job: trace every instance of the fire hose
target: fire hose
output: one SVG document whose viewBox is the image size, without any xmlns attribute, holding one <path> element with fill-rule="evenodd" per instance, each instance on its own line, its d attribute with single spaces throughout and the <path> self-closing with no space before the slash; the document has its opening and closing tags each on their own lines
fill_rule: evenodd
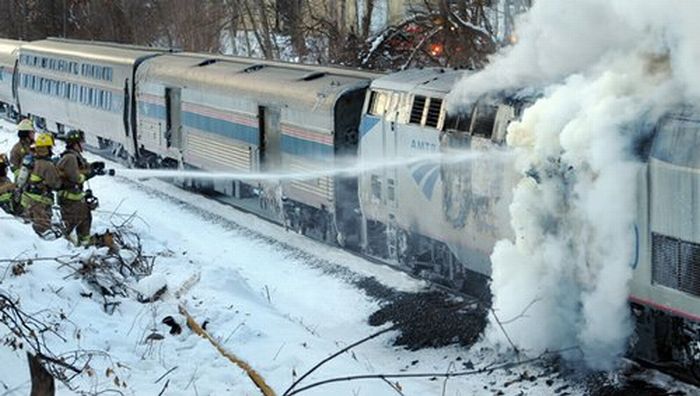
<svg viewBox="0 0 700 396">
<path fill-rule="evenodd" d="M 183 305 L 179 305 L 179 311 L 186 319 L 188 327 L 194 332 L 200 336 L 208 340 L 217 350 L 223 356 L 243 370 L 260 390 L 264 396 L 275 396 L 275 393 L 269 385 L 267 385 L 262 376 L 258 373 L 247 363 L 228 351 L 201 327 L 187 311 Z"/>
</svg>

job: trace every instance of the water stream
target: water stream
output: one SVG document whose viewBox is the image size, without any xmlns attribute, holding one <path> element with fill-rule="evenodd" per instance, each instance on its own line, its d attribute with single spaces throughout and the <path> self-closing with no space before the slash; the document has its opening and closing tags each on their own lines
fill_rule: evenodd
<svg viewBox="0 0 700 396">
<path fill-rule="evenodd" d="M 157 178 L 162 179 L 185 178 L 190 179 L 276 181 L 307 180 L 325 177 L 352 177 L 368 172 L 376 171 L 387 168 L 398 168 L 421 164 L 431 164 L 442 165 L 478 161 L 506 161 L 513 157 L 513 152 L 504 150 L 494 149 L 486 151 L 463 151 L 451 153 L 436 153 L 406 157 L 395 157 L 387 160 L 373 161 L 359 160 L 355 158 L 343 159 L 336 158 L 334 162 L 326 165 L 317 165 L 319 162 L 311 162 L 312 166 L 319 167 L 315 170 L 299 171 L 292 172 L 281 169 L 265 171 L 236 171 L 230 172 L 171 169 L 117 169 L 117 175 L 139 179 Z"/>
</svg>

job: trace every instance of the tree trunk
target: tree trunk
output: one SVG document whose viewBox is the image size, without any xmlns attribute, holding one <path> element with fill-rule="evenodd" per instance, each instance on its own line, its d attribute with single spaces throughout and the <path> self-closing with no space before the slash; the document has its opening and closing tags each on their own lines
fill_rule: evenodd
<svg viewBox="0 0 700 396">
<path fill-rule="evenodd" d="M 370 36 L 371 32 L 372 15 L 374 10 L 374 0 L 366 0 L 365 7 L 365 11 L 364 16 L 362 22 L 362 27 L 361 36 L 364 40 Z"/>
<path fill-rule="evenodd" d="M 29 364 L 32 386 L 30 396 L 55 396 L 55 389 L 54 378 L 46 371 L 37 357 L 27 353 L 27 356 Z"/>
</svg>

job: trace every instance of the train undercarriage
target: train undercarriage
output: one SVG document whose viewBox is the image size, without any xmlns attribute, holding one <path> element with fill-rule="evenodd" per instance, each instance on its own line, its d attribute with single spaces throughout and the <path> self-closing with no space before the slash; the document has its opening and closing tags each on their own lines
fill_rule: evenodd
<svg viewBox="0 0 700 396">
<path fill-rule="evenodd" d="M 700 323 L 695 322 L 636 302 L 631 302 L 630 306 L 635 324 L 635 331 L 631 341 L 630 356 L 646 364 L 667 372 L 688 382 L 700 385 Z"/>
<path fill-rule="evenodd" d="M 0 102 L 0 118 L 4 119 L 10 122 L 15 123 L 19 122 L 19 113 L 13 105 L 2 102 Z"/>
<path fill-rule="evenodd" d="M 364 251 L 368 255 L 400 268 L 421 278 L 486 301 L 490 301 L 489 277 L 467 269 L 465 264 L 458 259 L 447 244 L 422 235 L 405 230 L 393 225 L 387 225 L 378 221 L 366 220 L 365 241 Z"/>
</svg>

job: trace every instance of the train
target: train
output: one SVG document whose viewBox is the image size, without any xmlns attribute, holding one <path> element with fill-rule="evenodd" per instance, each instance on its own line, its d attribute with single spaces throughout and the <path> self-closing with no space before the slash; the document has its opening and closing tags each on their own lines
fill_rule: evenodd
<svg viewBox="0 0 700 396">
<path fill-rule="evenodd" d="M 255 173 L 279 170 L 308 174 L 344 165 L 348 158 L 369 163 L 434 154 L 493 149 L 504 145 L 508 123 L 519 118 L 529 102 L 525 99 L 485 96 L 475 100 L 468 112 L 451 114 L 447 105 L 455 82 L 469 71 L 438 68 L 418 68 L 389 73 L 373 72 L 108 43 L 52 38 L 29 42 L 0 40 L 0 109 L 6 118 L 31 117 L 35 124 L 60 136 L 69 129 L 83 129 L 91 149 L 136 167 Z M 315 239 L 376 259 L 466 294 L 488 293 L 491 253 L 497 240 L 513 237 L 508 210 L 514 186 L 521 177 L 508 163 L 415 161 L 403 165 L 368 168 L 357 175 L 337 174 L 294 180 L 177 180 L 180 186 L 210 194 L 226 202 Z M 629 351 L 643 361 L 684 371 L 697 381 L 700 377 L 700 203 L 696 198 L 700 190 L 700 113 L 689 105 L 666 115 L 654 128 L 643 155 L 644 169 L 639 175 L 639 210 L 635 227 L 636 257 L 628 302 L 636 325 Z"/>
</svg>

